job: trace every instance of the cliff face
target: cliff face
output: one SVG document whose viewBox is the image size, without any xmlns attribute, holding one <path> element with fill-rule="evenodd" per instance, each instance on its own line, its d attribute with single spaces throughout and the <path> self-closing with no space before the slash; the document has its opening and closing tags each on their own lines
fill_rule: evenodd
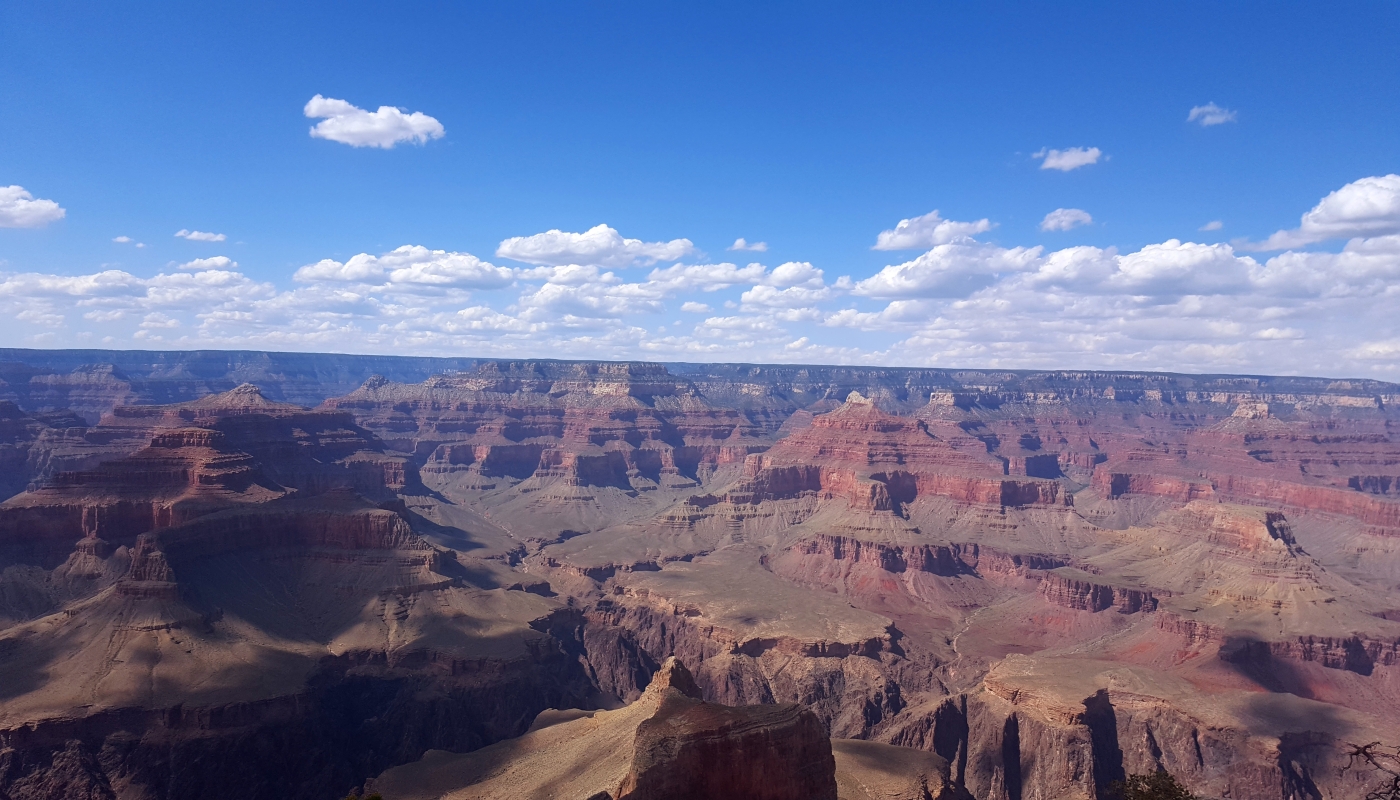
<svg viewBox="0 0 1400 800">
<path fill-rule="evenodd" d="M 832 742 L 812 713 L 795 704 L 725 705 L 701 701 L 692 678 L 674 657 L 661 666 L 645 690 L 631 705 L 611 711 L 540 714 L 525 736 L 468 754 L 434 753 L 419 762 L 389 770 L 373 782 L 373 790 L 401 800 L 447 796 L 480 800 L 548 796 L 627 800 L 678 800 L 726 797 L 765 800 L 864 800 L 874 797 L 895 800 L 963 797 L 949 778 L 947 762 L 935 755 L 866 742 Z"/>
<path fill-rule="evenodd" d="M 541 710 L 637 703 L 669 656 L 687 661 L 698 696 L 631 726 L 615 783 L 597 790 L 671 794 L 701 786 L 732 793 L 747 773 L 710 768 L 792 743 L 798 753 L 831 735 L 863 742 L 834 748 L 839 797 L 875 797 L 877 789 L 989 798 L 1098 797 L 1116 777 L 1166 767 L 1201 796 L 1268 799 L 1358 797 L 1362 784 L 1338 762 L 1342 741 L 1400 740 L 1400 598 L 1399 446 L 1393 439 L 1396 386 L 1305 379 L 698 365 L 454 361 L 449 376 L 386 358 L 368 381 L 364 363 L 261 354 L 109 356 L 111 368 L 53 362 L 0 368 L 0 461 L 11 496 L 0 508 L 0 792 L 10 797 L 194 798 L 237 785 L 241 796 L 335 797 L 432 749 L 512 754 L 497 766 L 517 776 L 532 763 L 516 739 Z M 903 765 L 882 777 L 841 772 L 855 763 Z M 315 410 L 284 402 L 318 393 Z M 714 706 L 764 706 L 735 716 Z"/>
</svg>

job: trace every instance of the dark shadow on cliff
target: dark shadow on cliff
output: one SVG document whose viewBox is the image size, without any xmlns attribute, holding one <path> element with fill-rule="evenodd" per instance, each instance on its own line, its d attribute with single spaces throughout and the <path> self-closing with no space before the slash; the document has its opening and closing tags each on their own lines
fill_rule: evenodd
<svg viewBox="0 0 1400 800">
<path fill-rule="evenodd" d="M 468 532 L 460 528 L 439 524 L 414 510 L 406 507 L 399 512 L 409 523 L 414 532 L 436 545 L 464 552 L 486 547 L 486 545 L 471 538 Z"/>
<path fill-rule="evenodd" d="M 1023 792 L 1023 781 L 1020 740 L 1019 721 L 1017 714 L 1011 714 L 1006 720 L 1004 725 L 1001 749 L 1002 762 L 1004 770 L 1005 788 L 1008 800 L 1022 800 Z"/>
<path fill-rule="evenodd" d="M 1108 787 L 1116 781 L 1125 780 L 1127 776 L 1123 764 L 1123 755 L 1118 738 L 1117 718 L 1107 690 L 1102 689 L 1083 701 L 1085 709 L 1082 718 L 1090 733 L 1093 756 L 1093 771 L 1098 800 L 1110 800 L 1114 796 L 1108 793 Z"/>
</svg>

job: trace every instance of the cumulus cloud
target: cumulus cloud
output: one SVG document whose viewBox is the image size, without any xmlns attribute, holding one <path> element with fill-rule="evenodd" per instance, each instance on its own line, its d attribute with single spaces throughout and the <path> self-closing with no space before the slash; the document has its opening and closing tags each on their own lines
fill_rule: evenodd
<svg viewBox="0 0 1400 800">
<path fill-rule="evenodd" d="M 1206 245 L 1172 239 L 1159 244 L 1147 245 L 1137 252 L 1117 257 L 1117 269 L 1105 284 L 1111 287 L 1139 294 L 1167 295 L 1190 294 L 1228 294 L 1250 289 L 1250 270 L 1258 265 L 1252 259 L 1237 257 L 1228 244 Z"/>
<path fill-rule="evenodd" d="M 1213 220 L 1201 226 L 1199 230 L 1203 232 L 1208 232 L 1220 230 L 1224 227 L 1223 222 L 1219 220 Z"/>
<path fill-rule="evenodd" d="M 33 228 L 42 227 L 63 218 L 66 214 L 66 210 L 53 200 L 34 198 L 30 192 L 17 185 L 0 186 L 0 228 Z"/>
<path fill-rule="evenodd" d="M 1093 220 L 1091 215 L 1086 211 L 1075 208 L 1059 208 L 1045 215 L 1039 226 L 1040 231 L 1067 231 L 1077 227 L 1091 224 Z"/>
<path fill-rule="evenodd" d="M 1354 358 L 1366 360 L 1376 360 L 1390 362 L 1400 361 L 1400 338 L 1366 342 L 1348 352 Z"/>
<path fill-rule="evenodd" d="M 218 233 L 204 232 L 196 230 L 181 229 L 173 235 L 178 238 L 183 238 L 190 241 L 211 242 L 222 242 L 226 240 L 226 235 L 222 233 Z"/>
<path fill-rule="evenodd" d="M 1040 170 L 1058 170 L 1067 172 L 1078 168 L 1097 163 L 1102 155 L 1101 149 L 1095 147 L 1073 147 L 1062 150 L 1043 148 L 1031 156 L 1042 160 Z"/>
<path fill-rule="evenodd" d="M 692 301 L 686 301 L 681 306 L 682 311 L 688 313 L 710 313 L 713 309 L 708 304 Z"/>
<path fill-rule="evenodd" d="M 151 312 L 145 316 L 140 324 L 140 328 L 170 328 L 179 327 L 180 321 L 160 312 Z"/>
<path fill-rule="evenodd" d="M 566 232 L 556 229 L 529 236 L 509 238 L 501 242 L 496 252 L 497 256 L 527 263 L 546 265 L 560 265 L 575 264 L 617 268 L 632 266 L 649 266 L 661 261 L 673 261 L 697 253 L 696 249 L 689 239 L 676 239 L 666 242 L 646 242 L 622 237 L 618 231 L 605 224 L 600 224 L 582 233 Z"/>
<path fill-rule="evenodd" d="M 671 267 L 654 269 L 648 276 L 647 281 L 669 293 L 697 290 L 711 292 L 730 287 L 744 285 L 760 286 L 821 288 L 824 284 L 824 273 L 808 262 L 787 262 L 771 270 L 761 263 L 752 263 L 742 268 L 731 263 L 687 265 L 678 264 Z"/>
<path fill-rule="evenodd" d="M 662 311 L 664 294 L 659 288 L 645 284 L 612 283 L 575 286 L 547 283 L 532 292 L 525 292 L 518 301 L 524 319 L 547 320 L 576 325 L 586 321 L 618 319 L 623 317 Z"/>
<path fill-rule="evenodd" d="M 208 258 L 197 258 L 179 265 L 177 269 L 190 271 L 213 270 L 229 270 L 237 268 L 237 263 L 225 256 L 217 256 Z"/>
<path fill-rule="evenodd" d="M 821 288 L 824 282 L 824 274 L 822 270 L 816 268 L 809 262 L 786 262 L 773 269 L 771 273 L 758 282 L 775 287 L 803 287 L 812 289 Z"/>
<path fill-rule="evenodd" d="M 751 243 L 741 236 L 731 246 L 726 249 L 730 251 L 742 251 L 765 252 L 769 249 L 766 242 L 760 241 Z"/>
<path fill-rule="evenodd" d="M 921 249 L 968 238 L 990 230 L 994 225 L 986 218 L 972 222 L 962 222 L 943 219 L 937 209 L 927 214 L 900 221 L 894 229 L 882 231 L 877 237 L 877 241 L 872 250 L 883 251 Z"/>
<path fill-rule="evenodd" d="M 384 106 L 373 112 L 359 108 L 344 100 L 324 97 L 317 93 L 304 107 L 305 117 L 323 119 L 309 130 L 311 136 L 354 146 L 390 149 L 403 141 L 421 145 L 432 139 L 442 138 L 446 131 L 437 119 L 421 112 L 407 112 L 396 107 Z"/>
<path fill-rule="evenodd" d="M 1223 108 L 1211 102 L 1205 105 L 1192 107 L 1189 112 L 1187 122 L 1198 122 L 1203 128 L 1235 121 L 1237 115 L 1235 111 Z"/>
<path fill-rule="evenodd" d="M 767 267 L 758 263 L 752 263 L 742 268 L 732 263 L 698 264 L 692 265 L 678 264 L 671 267 L 654 269 L 648 276 L 648 281 L 665 287 L 670 291 L 674 292 L 698 289 L 709 292 L 737 285 L 760 283 L 768 276 Z"/>
<path fill-rule="evenodd" d="M 1328 194 L 1311 210 L 1303 215 L 1298 229 L 1280 230 L 1260 244 L 1242 244 L 1247 250 L 1281 250 L 1332 239 L 1375 236 L 1400 232 L 1400 174 L 1365 177 Z"/>
<path fill-rule="evenodd" d="M 133 241 L 129 236 L 121 235 L 116 237 L 111 240 L 116 243 L 128 243 Z"/>
<path fill-rule="evenodd" d="M 468 253 L 431 250 L 423 246 L 405 245 L 380 256 L 360 253 L 343 262 L 327 259 L 299 268 L 292 278 L 300 282 L 319 282 L 323 281 L 373 283 L 386 281 L 399 284 L 418 284 L 475 288 L 500 288 L 514 281 L 514 273 L 509 269 L 495 266 Z"/>
<path fill-rule="evenodd" d="M 1038 263 L 1042 247 L 1007 249 L 971 241 L 938 245 L 915 259 L 898 265 L 887 266 L 870 278 L 855 283 L 851 293 L 861 296 L 876 298 L 919 297 L 961 297 L 991 285 L 999 273 L 1018 272 L 1033 268 Z"/>
</svg>

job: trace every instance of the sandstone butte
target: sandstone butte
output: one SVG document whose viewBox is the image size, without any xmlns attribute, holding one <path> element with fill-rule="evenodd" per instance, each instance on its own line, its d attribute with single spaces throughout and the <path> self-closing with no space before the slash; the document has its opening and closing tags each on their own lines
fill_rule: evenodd
<svg viewBox="0 0 1400 800">
<path fill-rule="evenodd" d="M 855 798 L 1099 799 L 1115 779 L 1164 767 L 1200 797 L 1239 800 L 1364 797 L 1370 775 L 1344 770 L 1346 742 L 1400 741 L 1400 386 L 1370 381 L 1132 373 L 1006 372 L 228 354 L 5 351 L 0 373 L 0 635 L 0 798 L 342 798 L 351 790 L 401 797 L 791 796 Z M 786 776 L 755 789 L 754 775 Z"/>
</svg>

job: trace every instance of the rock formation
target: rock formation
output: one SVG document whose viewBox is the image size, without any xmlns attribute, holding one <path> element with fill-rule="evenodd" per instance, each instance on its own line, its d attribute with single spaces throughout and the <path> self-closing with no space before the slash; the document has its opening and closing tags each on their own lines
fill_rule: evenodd
<svg viewBox="0 0 1400 800">
<path fill-rule="evenodd" d="M 500 773 L 539 777 L 528 742 L 637 713 L 670 656 L 688 663 L 698 695 L 635 719 L 600 791 L 657 791 L 778 731 L 817 725 L 832 744 L 840 797 L 1098 798 L 1117 777 L 1166 767 L 1200 796 L 1273 800 L 1364 796 L 1357 775 L 1341 772 L 1342 741 L 1400 741 L 1400 444 L 1394 439 L 1400 387 L 1375 382 L 1226 376 L 453 360 L 441 362 L 254 354 L 9 353 L 0 391 L 0 555 L 0 797 L 196 798 L 237 784 L 239 796 L 335 798 L 394 765 L 494 758 Z"/>
</svg>

